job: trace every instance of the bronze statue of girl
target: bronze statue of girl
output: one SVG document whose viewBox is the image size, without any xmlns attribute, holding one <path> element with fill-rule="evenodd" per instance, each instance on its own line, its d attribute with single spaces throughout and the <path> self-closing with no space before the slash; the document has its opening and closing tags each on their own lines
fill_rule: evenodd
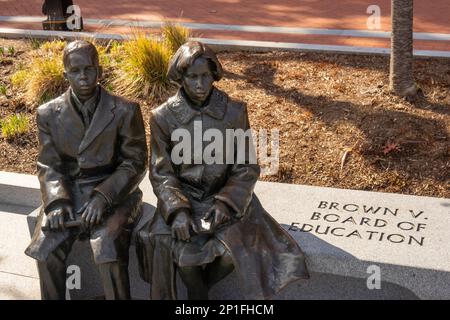
<svg viewBox="0 0 450 320">
<path fill-rule="evenodd" d="M 252 299 L 267 299 L 272 297 L 283 287 L 295 280 L 308 278 L 304 255 L 294 239 L 264 210 L 253 191 L 261 170 L 256 161 L 250 161 L 251 143 L 245 144 L 245 161 L 238 161 L 235 156 L 232 164 L 225 160 L 227 150 L 221 153 L 223 160 L 211 163 L 195 157 L 199 154 L 203 155 L 206 146 L 203 141 L 194 141 L 194 130 L 201 130 L 202 135 L 208 129 L 218 130 L 225 138 L 227 129 L 250 129 L 246 105 L 232 99 L 224 92 L 214 87 L 213 83 L 220 80 L 223 74 L 222 67 L 213 51 L 201 42 L 188 42 L 179 48 L 171 60 L 168 73 L 169 79 L 180 86 L 178 92 L 165 103 L 153 111 L 150 122 L 151 136 L 150 179 L 158 201 L 155 215 L 151 222 L 138 232 L 138 252 L 142 277 L 151 284 L 151 299 L 176 299 L 175 276 L 177 269 L 187 289 L 189 299 L 207 299 L 209 289 L 235 269 L 245 298 Z M 177 129 L 190 133 L 192 150 L 184 150 L 182 163 L 174 162 L 172 152 L 179 141 L 174 139 Z"/>
</svg>

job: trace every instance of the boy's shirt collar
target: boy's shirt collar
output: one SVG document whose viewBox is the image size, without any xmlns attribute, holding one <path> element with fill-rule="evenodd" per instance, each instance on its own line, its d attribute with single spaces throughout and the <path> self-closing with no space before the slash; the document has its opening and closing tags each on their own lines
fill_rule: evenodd
<svg viewBox="0 0 450 320">
<path fill-rule="evenodd" d="M 100 93 L 100 89 L 98 85 L 97 84 L 96 90 L 94 95 L 83 103 L 78 98 L 71 88 L 70 89 L 70 93 L 74 106 L 78 109 L 76 110 L 82 113 L 83 113 L 84 110 L 88 110 L 91 118 L 96 109 L 98 102 Z"/>
</svg>

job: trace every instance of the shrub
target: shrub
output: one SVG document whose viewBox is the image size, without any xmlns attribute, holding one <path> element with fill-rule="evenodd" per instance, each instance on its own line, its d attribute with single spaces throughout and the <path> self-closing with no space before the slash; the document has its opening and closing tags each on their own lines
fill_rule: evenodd
<svg viewBox="0 0 450 320">
<path fill-rule="evenodd" d="M 8 53 L 10 56 L 14 56 L 16 52 L 15 48 L 11 46 L 12 47 L 8 47 Z"/>
<path fill-rule="evenodd" d="M 106 48 L 102 46 L 96 45 L 99 57 L 99 64 L 105 68 L 108 68 L 110 65 L 111 64 L 109 55 L 107 54 L 107 50 Z"/>
<path fill-rule="evenodd" d="M 119 54 L 115 64 L 114 77 L 111 82 L 113 86 L 118 93 L 130 97 L 128 98 L 136 99 L 140 98 L 154 100 L 163 97 L 171 86 L 166 75 L 171 55 L 171 51 L 164 42 L 159 41 L 140 32 L 135 32 L 133 38 L 114 48 L 115 54 Z"/>
<path fill-rule="evenodd" d="M 121 43 L 117 41 L 114 41 L 110 43 L 109 48 L 109 55 L 110 61 L 114 61 L 115 64 L 120 63 L 122 59 L 123 55 L 122 50 L 123 52 L 123 43 Z"/>
<path fill-rule="evenodd" d="M 25 69 L 21 69 L 17 71 L 11 76 L 11 82 L 14 88 L 20 88 L 24 86 L 27 79 L 27 72 Z"/>
<path fill-rule="evenodd" d="M 32 104 L 41 104 L 54 98 L 63 92 L 65 88 L 65 83 L 63 75 L 63 71 L 62 56 L 58 54 L 56 55 L 52 55 L 36 57 L 32 60 L 26 71 L 26 100 Z"/>
<path fill-rule="evenodd" d="M 34 52 L 39 55 L 43 53 L 47 53 L 62 54 L 63 51 L 66 45 L 66 42 L 61 40 L 55 40 L 51 41 L 47 41 L 41 44 L 41 46 Z"/>
<path fill-rule="evenodd" d="M 38 50 L 32 51 L 28 60 L 23 67 L 12 75 L 11 81 L 14 87 L 24 92 L 25 102 L 34 105 L 42 104 L 54 98 L 62 93 L 67 86 L 64 80 L 63 73 L 62 53 L 66 42 L 58 41 L 44 42 Z"/>
<path fill-rule="evenodd" d="M 6 86 L 2 85 L 0 85 L 0 95 L 6 96 L 7 90 Z"/>
<path fill-rule="evenodd" d="M 33 50 L 30 54 L 29 59 L 24 66 L 14 73 L 11 78 L 13 86 L 24 93 L 25 102 L 32 105 L 38 105 L 46 102 L 56 97 L 64 92 L 69 85 L 65 82 L 63 74 L 64 68 L 62 58 L 66 42 L 58 40 L 41 43 L 39 49 Z M 111 63 L 106 48 L 94 43 L 97 48 L 99 55 L 99 61 L 106 69 L 110 68 Z"/>
<path fill-rule="evenodd" d="M 1 131 L 3 137 L 9 140 L 13 138 L 24 134 L 28 132 L 29 128 L 29 124 L 28 119 L 25 115 L 19 114 L 14 114 L 7 117 L 3 120 L 0 120 Z"/>
<path fill-rule="evenodd" d="M 41 40 L 34 38 L 30 37 L 29 39 L 29 43 L 32 49 L 36 50 L 39 49 L 43 42 Z"/>
<path fill-rule="evenodd" d="M 27 97 L 28 101 L 38 104 L 44 103 L 56 97 L 64 92 L 67 86 L 64 79 L 62 57 L 58 55 L 54 56 L 46 57 L 35 59 L 35 63 L 31 70 L 31 78 L 28 85 Z"/>
<path fill-rule="evenodd" d="M 103 67 L 107 69 L 111 68 L 111 58 L 108 52 L 109 48 L 112 45 L 110 44 L 118 41 L 111 40 L 107 42 L 107 44 L 103 41 L 86 37 L 82 37 L 77 40 L 84 40 L 93 44 L 96 48 L 98 53 L 99 59 L 99 64 Z"/>
<path fill-rule="evenodd" d="M 187 42 L 192 35 L 190 29 L 178 24 L 168 22 L 162 26 L 162 34 L 163 40 L 170 49 L 173 55 L 180 46 Z"/>
<path fill-rule="evenodd" d="M 106 87 L 114 89 L 118 93 L 133 99 L 145 99 L 156 100 L 165 96 L 171 87 L 166 75 L 169 62 L 172 55 L 181 45 L 187 41 L 191 34 L 188 28 L 175 24 L 167 23 L 162 28 L 163 41 L 159 41 L 155 38 L 146 36 L 143 32 L 135 31 L 132 39 L 121 43 L 114 41 L 109 42 L 106 47 L 94 42 L 99 54 L 99 62 L 104 68 L 107 79 L 102 82 Z M 26 103 L 33 106 L 44 103 L 63 93 L 68 85 L 64 80 L 62 57 L 66 42 L 59 40 L 40 43 L 32 40 L 31 46 L 36 49 L 31 51 L 26 62 L 11 77 L 11 82 L 14 88 L 22 92 Z"/>
</svg>

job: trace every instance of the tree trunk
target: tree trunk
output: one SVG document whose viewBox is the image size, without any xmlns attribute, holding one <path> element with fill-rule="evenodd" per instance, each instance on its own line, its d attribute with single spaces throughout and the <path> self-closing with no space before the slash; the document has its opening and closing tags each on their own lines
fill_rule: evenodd
<svg viewBox="0 0 450 320">
<path fill-rule="evenodd" d="M 413 0 L 391 0 L 391 18 L 392 24 L 391 47 L 390 70 L 390 88 L 394 94 L 404 97 L 412 97 L 416 95 L 417 91 L 413 76 Z"/>
</svg>

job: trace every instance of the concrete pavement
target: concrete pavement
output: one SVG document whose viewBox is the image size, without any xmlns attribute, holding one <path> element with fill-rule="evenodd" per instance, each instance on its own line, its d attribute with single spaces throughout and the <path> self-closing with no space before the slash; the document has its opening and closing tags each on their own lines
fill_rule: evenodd
<svg viewBox="0 0 450 320">
<path fill-rule="evenodd" d="M 16 212 L 27 212 L 30 207 L 6 207 L 3 203 L 0 207 L 0 300 L 5 300 L 40 299 L 40 293 L 38 275 L 35 261 L 27 256 L 23 253 L 30 240 L 30 236 L 28 231 L 27 216 Z"/>
<path fill-rule="evenodd" d="M 448 213 L 450 199 L 426 197 L 277 183 L 259 181 L 256 186 L 255 191 L 264 207 L 298 242 L 307 256 L 307 264 L 312 276 L 311 280 L 294 284 L 278 295 L 275 299 L 331 299 L 448 299 L 450 295 L 450 268 L 448 235 L 450 228 Z M 0 172 L 0 298 L 15 299 L 35 299 L 40 297 L 35 263 L 22 253 L 29 241 L 29 225 L 33 230 L 37 212 L 28 213 L 41 201 L 36 176 Z M 99 280 L 92 262 L 87 243 L 83 242 L 73 252 L 71 264 L 85 266 L 82 278 L 92 290 L 94 280 Z M 226 279 L 211 293 L 213 298 L 230 299 L 239 298 L 239 287 L 235 275 Z M 148 286 L 139 279 L 133 248 L 129 271 L 133 280 L 134 298 L 147 299 Z M 150 205 L 147 218 L 151 218 L 156 201 L 149 182 L 146 178 L 141 184 L 145 202 Z M 366 282 L 374 267 L 381 282 L 380 290 L 371 290 Z M 23 214 L 8 212 L 17 210 L 11 205 L 18 198 L 21 202 Z M 80 290 L 72 298 L 85 298 Z"/>
</svg>

